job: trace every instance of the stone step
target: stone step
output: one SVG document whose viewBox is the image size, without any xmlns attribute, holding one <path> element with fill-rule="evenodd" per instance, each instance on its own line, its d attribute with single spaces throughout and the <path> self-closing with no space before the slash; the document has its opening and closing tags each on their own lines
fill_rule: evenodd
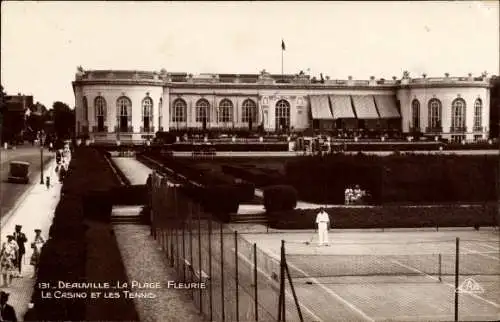
<svg viewBox="0 0 500 322">
<path fill-rule="evenodd" d="M 267 223 L 268 221 L 267 217 L 264 215 L 252 215 L 254 214 L 245 215 L 239 214 L 241 215 L 231 215 L 230 222 L 233 223 Z"/>
<path fill-rule="evenodd" d="M 113 215 L 115 216 L 111 216 L 111 223 L 114 224 L 142 224 L 144 223 L 144 219 L 143 216 L 127 216 Z"/>
</svg>

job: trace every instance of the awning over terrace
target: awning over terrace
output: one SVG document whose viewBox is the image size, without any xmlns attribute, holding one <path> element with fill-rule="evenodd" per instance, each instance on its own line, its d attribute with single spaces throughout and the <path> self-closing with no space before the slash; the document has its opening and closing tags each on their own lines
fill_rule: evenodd
<svg viewBox="0 0 500 322">
<path fill-rule="evenodd" d="M 358 119 L 378 119 L 379 117 L 376 108 L 373 96 L 371 95 L 352 95 L 352 97 L 356 113 Z"/>
<path fill-rule="evenodd" d="M 399 118 L 400 114 L 397 108 L 396 101 L 396 97 L 391 95 L 376 95 L 374 96 L 377 109 L 381 118 Z"/>
<path fill-rule="evenodd" d="M 347 118 L 356 118 L 356 117 L 353 110 L 351 102 L 351 99 L 349 95 L 330 95 L 330 101 L 332 105 L 332 110 L 334 119 Z"/>
<path fill-rule="evenodd" d="M 324 95 L 319 95 L 315 96 L 309 96 L 310 100 L 312 116 L 313 119 L 332 120 L 333 120 L 333 117 L 331 113 L 329 103 L 328 96 Z"/>
</svg>

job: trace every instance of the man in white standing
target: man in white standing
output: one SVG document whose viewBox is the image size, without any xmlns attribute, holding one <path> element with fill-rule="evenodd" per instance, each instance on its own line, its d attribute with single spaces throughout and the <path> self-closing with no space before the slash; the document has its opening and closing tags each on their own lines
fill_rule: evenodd
<svg viewBox="0 0 500 322">
<path fill-rule="evenodd" d="M 325 211 L 323 207 L 321 207 L 319 212 L 316 217 L 316 222 L 319 235 L 319 246 L 323 246 L 324 245 L 328 246 L 328 231 L 330 227 L 330 219 L 328 213 Z"/>
</svg>

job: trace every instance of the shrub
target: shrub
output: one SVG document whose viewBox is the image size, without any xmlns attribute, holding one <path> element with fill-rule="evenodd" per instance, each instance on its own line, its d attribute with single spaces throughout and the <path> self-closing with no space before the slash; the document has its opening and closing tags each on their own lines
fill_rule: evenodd
<svg viewBox="0 0 500 322">
<path fill-rule="evenodd" d="M 297 191 L 293 186 L 285 185 L 268 186 L 264 191 L 264 205 L 267 212 L 281 211 L 290 210 L 295 208 L 297 204 Z"/>
<path fill-rule="evenodd" d="M 240 182 L 235 184 L 236 187 L 238 192 L 238 199 L 240 203 L 243 202 L 249 202 L 253 200 L 255 196 L 255 186 L 253 183 L 247 182 Z"/>
<path fill-rule="evenodd" d="M 237 185 L 218 185 L 216 186 L 211 186 L 204 189 L 202 204 L 205 212 L 212 213 L 216 215 L 235 213 L 238 211 L 239 203 L 239 195 L 240 193 Z"/>
</svg>

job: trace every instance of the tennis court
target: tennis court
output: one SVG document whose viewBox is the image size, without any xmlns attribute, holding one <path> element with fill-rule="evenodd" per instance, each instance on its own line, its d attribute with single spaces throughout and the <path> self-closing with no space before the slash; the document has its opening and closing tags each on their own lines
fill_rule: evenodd
<svg viewBox="0 0 500 322">
<path fill-rule="evenodd" d="M 281 240 L 285 240 L 286 260 L 300 304 L 306 320 L 338 321 L 453 321 L 455 316 L 455 283 L 456 237 L 460 237 L 459 248 L 459 285 L 464 283 L 464 289 L 458 295 L 458 316 L 460 321 L 491 321 L 500 319 L 500 264 L 499 233 L 493 230 L 476 231 L 470 230 L 369 232 L 330 232 L 330 246 L 317 246 L 317 236 L 312 231 L 257 233 L 246 233 L 241 236 L 268 254 L 279 262 L 280 256 Z M 270 275 L 279 274 L 279 264 L 273 263 L 260 268 Z M 298 315 L 289 314 L 286 320 L 298 320 Z M 470 289 L 474 284 L 477 289 Z"/>
</svg>

